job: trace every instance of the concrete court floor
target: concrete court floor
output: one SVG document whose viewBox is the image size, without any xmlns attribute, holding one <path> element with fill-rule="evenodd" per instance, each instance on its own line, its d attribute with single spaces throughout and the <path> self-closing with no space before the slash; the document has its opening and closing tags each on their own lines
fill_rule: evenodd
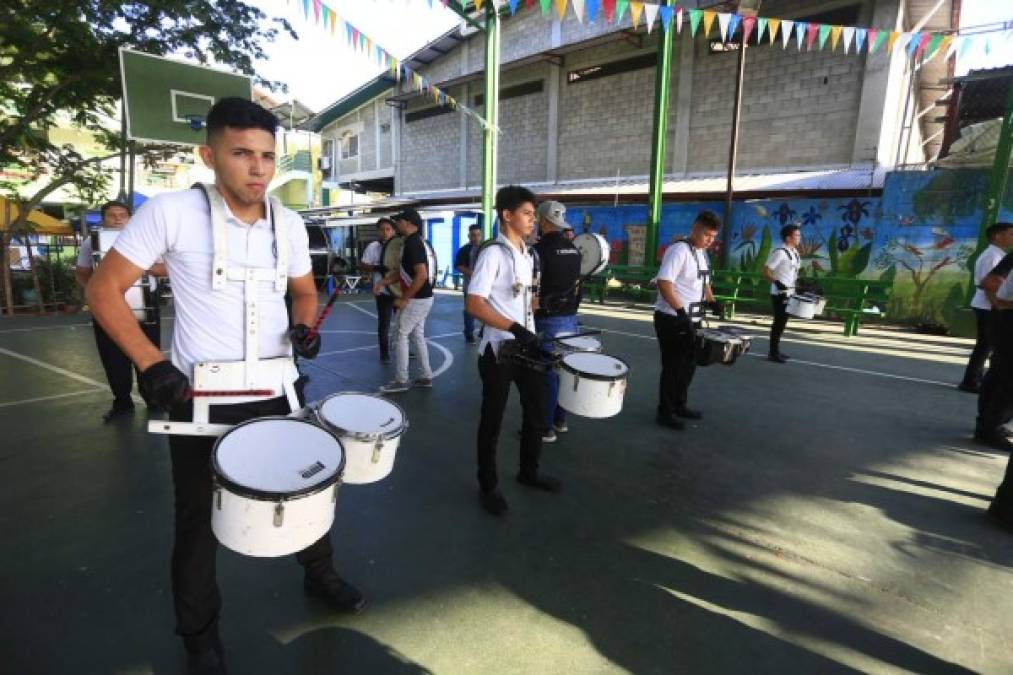
<svg viewBox="0 0 1013 675">
<path fill-rule="evenodd" d="M 358 617 L 335 616 L 302 595 L 300 569 L 291 559 L 249 559 L 225 550 L 219 555 L 223 633 L 232 673 L 656 673 L 1013 672 L 1013 536 L 990 525 L 982 512 L 1002 475 L 1006 457 L 971 444 L 975 398 L 955 391 L 969 342 L 865 328 L 857 338 L 844 339 L 839 324 L 791 323 L 783 349 L 796 359 L 781 367 L 752 356 L 733 366 L 699 369 L 690 396 L 706 417 L 681 434 L 653 425 L 658 361 L 649 312 L 591 305 L 582 313 L 585 324 L 607 329 L 606 350 L 629 361 L 633 373 L 622 414 L 607 420 L 571 419 L 571 431 L 544 451 L 542 468 L 565 481 L 561 496 L 532 493 L 514 483 L 519 408 L 513 395 L 500 444 L 501 481 L 512 510 L 502 521 L 478 509 L 473 462 L 479 393 L 474 350 L 460 338 L 460 295 L 440 294 L 428 324 L 436 388 L 399 395 L 412 421 L 392 476 L 379 484 L 342 488 L 333 535 L 339 570 L 367 593 L 372 605 Z M 103 427 L 97 418 L 109 403 L 86 315 L 0 320 L 0 535 L 4 541 L 0 571 L 0 673 L 175 673 L 184 662 L 173 625 L 168 566 L 171 537 L 171 481 L 165 440 L 144 433 L 144 413 Z M 309 366 L 311 398 L 336 390 L 371 389 L 390 377 L 377 361 L 369 297 L 339 304 L 329 320 L 319 367 Z M 763 318 L 753 326 L 755 354 L 765 353 Z"/>
</svg>

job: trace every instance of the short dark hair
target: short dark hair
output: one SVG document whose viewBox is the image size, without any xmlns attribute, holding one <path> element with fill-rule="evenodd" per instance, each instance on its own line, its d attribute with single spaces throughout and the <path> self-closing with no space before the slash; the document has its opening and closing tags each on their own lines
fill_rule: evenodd
<svg viewBox="0 0 1013 675">
<path fill-rule="evenodd" d="M 704 210 L 699 212 L 694 220 L 693 225 L 700 225 L 709 230 L 716 231 L 721 229 L 722 225 L 720 218 L 714 213 L 708 210 Z"/>
<path fill-rule="evenodd" d="M 802 230 L 800 226 L 796 224 L 789 224 L 782 227 L 780 231 L 780 236 L 782 241 L 786 241 L 794 232 Z"/>
<path fill-rule="evenodd" d="M 206 122 L 206 133 L 207 143 L 211 142 L 212 137 L 228 127 L 238 129 L 261 129 L 275 136 L 278 125 L 278 120 L 272 113 L 253 101 L 238 97 L 226 97 L 217 101 L 208 112 Z"/>
<path fill-rule="evenodd" d="M 382 217 L 377 220 L 376 225 L 378 228 L 385 223 L 394 228 L 395 224 L 391 218 L 387 217 Z"/>
<path fill-rule="evenodd" d="M 421 230 L 423 227 L 423 221 L 420 214 L 414 209 L 406 209 L 392 217 L 394 221 L 404 220 Z"/>
<path fill-rule="evenodd" d="M 986 228 L 986 238 L 990 241 L 997 235 L 1008 229 L 1013 228 L 1013 223 L 1005 222 L 998 222 Z"/>
<path fill-rule="evenodd" d="M 483 226 L 477 223 L 474 223 L 469 226 L 468 230 L 471 231 L 481 231 L 483 230 Z"/>
<path fill-rule="evenodd" d="M 502 188 L 496 193 L 495 202 L 495 210 L 498 216 L 502 219 L 502 213 L 507 210 L 512 211 L 516 210 L 523 204 L 527 202 L 532 204 L 533 207 L 536 203 L 536 198 L 533 192 L 526 187 L 515 185 L 509 185 Z"/>
<path fill-rule="evenodd" d="M 104 219 L 108 210 L 115 207 L 120 207 L 126 210 L 128 214 L 132 214 L 130 207 L 125 203 L 121 201 L 117 200 L 112 200 L 103 204 L 100 208 L 100 213 L 102 218 Z"/>
</svg>

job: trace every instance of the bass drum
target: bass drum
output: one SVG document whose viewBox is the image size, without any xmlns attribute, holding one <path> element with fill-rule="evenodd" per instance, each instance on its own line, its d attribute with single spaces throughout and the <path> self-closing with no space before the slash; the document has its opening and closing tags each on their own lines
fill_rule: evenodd
<svg viewBox="0 0 1013 675">
<path fill-rule="evenodd" d="M 404 238 L 399 235 L 393 237 L 384 244 L 382 251 L 382 264 L 387 270 L 388 275 L 392 273 L 399 274 Z M 388 285 L 387 288 L 394 297 L 401 297 L 402 292 L 399 280 L 398 282 Z"/>
<path fill-rule="evenodd" d="M 584 233 L 574 237 L 573 243 L 580 253 L 581 260 L 580 273 L 582 277 L 590 276 L 601 273 L 608 264 L 609 254 L 609 244 L 602 235 L 590 233 Z"/>
</svg>

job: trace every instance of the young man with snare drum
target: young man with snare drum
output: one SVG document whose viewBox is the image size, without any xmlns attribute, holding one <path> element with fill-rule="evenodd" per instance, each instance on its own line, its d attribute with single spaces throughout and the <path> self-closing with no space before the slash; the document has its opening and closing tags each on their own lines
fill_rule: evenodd
<svg viewBox="0 0 1013 675">
<path fill-rule="evenodd" d="M 1006 253 L 1013 245 L 1013 223 L 997 223 L 986 229 L 986 235 L 990 245 L 981 253 L 976 261 L 974 271 L 974 281 L 976 292 L 971 301 L 971 307 L 975 315 L 977 332 L 975 344 L 966 367 L 964 376 L 957 389 L 971 393 L 979 393 L 985 369 L 985 364 L 992 350 L 989 326 L 992 304 L 981 284 L 984 278 L 1002 260 Z"/>
<path fill-rule="evenodd" d="M 498 237 L 483 244 L 477 259 L 466 299 L 466 310 L 486 326 L 480 345 L 478 366 L 482 384 L 482 400 L 477 442 L 478 472 L 481 505 L 491 515 L 502 516 L 509 508 L 498 486 L 496 459 L 497 444 L 511 383 L 517 384 L 523 413 L 518 482 L 529 487 L 555 493 L 560 491 L 561 485 L 557 479 L 539 473 L 539 460 L 545 423 L 545 397 L 544 372 L 507 357 L 510 350 L 536 356 L 541 342 L 534 332 L 534 308 L 535 264 L 530 248 L 525 242 L 532 233 L 535 217 L 535 198 L 531 190 L 518 186 L 507 186 L 498 191 L 495 202 L 499 225 Z"/>
<path fill-rule="evenodd" d="M 255 363 L 280 380 L 276 392 L 294 387 L 292 352 L 303 358 L 315 358 L 321 339 L 307 328 L 317 317 L 317 294 L 312 274 L 306 229 L 300 217 L 267 197 L 267 188 L 275 171 L 275 136 L 277 121 L 272 114 L 249 100 L 224 97 L 213 106 L 207 116 L 207 145 L 200 148 L 201 159 L 215 172 L 215 185 L 155 196 L 145 203 L 117 241 L 89 285 L 88 298 L 99 323 L 142 371 L 142 380 L 155 403 L 169 410 L 172 420 L 192 419 L 191 376 L 198 363 L 220 362 L 223 370 L 242 364 L 248 354 L 259 355 Z M 175 537 L 172 558 L 172 586 L 178 633 L 183 637 L 191 673 L 225 673 L 224 658 L 218 628 L 221 600 L 214 571 L 218 543 L 211 528 L 213 483 L 210 459 L 215 437 L 174 435 L 169 438 L 175 497 Z M 158 258 L 163 257 L 173 283 L 176 310 L 171 363 L 141 331 L 123 299 L 123 292 Z M 334 573 L 329 534 L 295 556 L 305 569 L 304 590 L 343 611 L 358 611 L 365 605 L 361 594 Z M 232 405 L 213 405 L 210 422 L 233 425 L 257 417 L 289 413 L 293 396 L 270 397 Z M 291 293 L 294 328 L 290 328 L 283 294 Z"/>
<path fill-rule="evenodd" d="M 710 211 L 703 211 L 698 214 L 686 239 L 675 242 L 666 249 L 657 277 L 658 295 L 655 305 L 654 324 L 661 354 L 661 371 L 659 387 L 659 401 L 656 420 L 659 425 L 679 430 L 685 429 L 681 419 L 702 419 L 702 413 L 687 407 L 688 390 L 696 368 L 696 351 L 695 331 L 704 314 L 705 307 L 720 314 L 720 305 L 715 302 L 709 282 L 710 268 L 707 252 L 721 227 L 721 220 Z"/>
<path fill-rule="evenodd" d="M 394 308 L 394 298 L 382 283 L 384 276 L 389 272 L 383 264 L 383 249 L 385 244 L 395 236 L 395 227 L 393 222 L 390 218 L 382 217 L 377 222 L 379 239 L 370 243 L 363 252 L 360 267 L 364 273 L 371 274 L 377 311 L 378 337 L 381 363 L 390 363 L 390 345 L 389 330 Z"/>
<path fill-rule="evenodd" d="M 769 343 L 768 360 L 782 364 L 787 362 L 788 357 L 780 352 L 779 348 L 781 337 L 786 327 L 788 319 L 787 307 L 790 296 L 794 293 L 800 267 L 800 258 L 797 248 L 801 238 L 801 228 L 795 224 L 790 224 L 783 227 L 780 232 L 782 246 L 775 248 L 769 255 L 762 272 L 765 278 L 772 283 L 770 290 L 774 317 L 772 322 Z"/>
</svg>

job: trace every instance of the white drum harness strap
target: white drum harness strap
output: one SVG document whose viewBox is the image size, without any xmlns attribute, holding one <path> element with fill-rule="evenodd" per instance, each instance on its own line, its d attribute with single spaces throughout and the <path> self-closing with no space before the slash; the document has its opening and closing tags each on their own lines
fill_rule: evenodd
<svg viewBox="0 0 1013 675">
<path fill-rule="evenodd" d="M 533 316 L 533 312 L 531 299 L 538 291 L 540 276 L 540 263 L 538 255 L 534 248 L 526 245 L 526 251 L 531 254 L 533 263 L 532 284 L 527 287 L 518 277 L 514 256 L 514 251 L 510 245 L 498 239 L 492 239 L 481 244 L 476 259 L 476 265 L 479 257 L 485 251 L 493 246 L 500 247 L 505 251 L 510 261 L 513 276 L 512 291 L 515 298 L 524 293 L 524 310 L 525 322 Z"/>
<path fill-rule="evenodd" d="M 700 260 L 696 249 L 688 239 L 682 239 L 677 241 L 674 245 L 682 243 L 688 246 L 697 270 L 697 278 L 703 280 L 703 286 L 700 301 L 696 302 L 692 302 L 687 305 L 686 310 L 691 320 L 695 318 L 702 320 L 705 316 L 706 300 L 706 289 L 710 282 L 710 268 L 701 268 Z"/>
</svg>

